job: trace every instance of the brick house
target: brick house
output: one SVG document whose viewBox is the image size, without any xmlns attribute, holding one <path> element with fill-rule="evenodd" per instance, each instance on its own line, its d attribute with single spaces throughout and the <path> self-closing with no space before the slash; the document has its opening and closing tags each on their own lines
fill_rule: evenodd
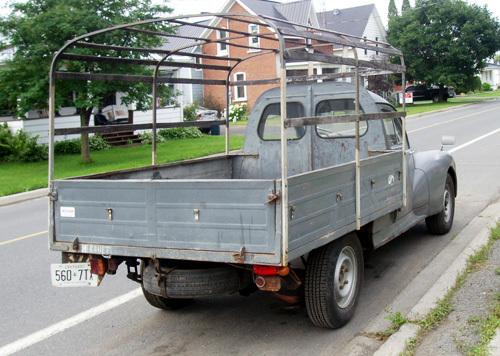
<svg viewBox="0 0 500 356">
<path fill-rule="evenodd" d="M 228 0 L 218 13 L 235 13 L 259 15 L 265 15 L 280 20 L 285 20 L 295 24 L 291 28 L 298 31 L 303 30 L 303 25 L 339 32 L 354 36 L 349 40 L 367 42 L 376 41 L 385 42 L 386 32 L 379 15 L 374 4 L 345 9 L 338 9 L 317 13 L 311 0 L 305 0 L 287 3 L 264 0 Z M 250 81 L 279 76 L 276 54 L 271 52 L 265 54 L 257 53 L 279 47 L 277 42 L 265 37 L 264 31 L 270 32 L 267 27 L 235 20 L 217 18 L 208 25 L 212 28 L 202 31 L 200 39 L 215 40 L 228 37 L 227 43 L 219 42 L 207 43 L 197 48 L 200 53 L 227 59 L 226 64 L 232 66 L 237 63 L 231 58 L 239 58 L 257 55 L 238 64 L 231 73 L 229 80 L 233 82 L 242 81 Z M 323 64 L 315 63 L 311 69 L 305 62 L 291 61 L 287 63 L 287 76 L 303 75 L 308 73 L 321 74 L 344 72 L 350 69 L 334 64 Z M 231 89 L 231 103 L 245 103 L 250 109 L 262 91 L 277 85 L 275 84 L 264 84 L 262 85 L 233 85 Z M 209 85 L 205 84 L 202 90 L 204 98 L 210 96 L 225 108 L 225 87 L 218 85 Z M 322 53 L 348 52 L 339 54 L 354 58 L 354 54 L 351 49 L 329 46 L 319 49 Z M 204 79 L 215 80 L 227 80 L 220 71 L 204 69 L 202 75 Z M 357 54 L 359 59 L 376 59 L 379 54 L 359 49 Z M 244 38 L 237 35 L 238 31 L 256 33 L 256 37 Z M 202 64 L 220 65 L 222 60 L 203 59 Z M 191 96 L 192 100 L 203 102 L 203 98 Z M 184 104 L 189 104 L 187 96 Z"/>
</svg>

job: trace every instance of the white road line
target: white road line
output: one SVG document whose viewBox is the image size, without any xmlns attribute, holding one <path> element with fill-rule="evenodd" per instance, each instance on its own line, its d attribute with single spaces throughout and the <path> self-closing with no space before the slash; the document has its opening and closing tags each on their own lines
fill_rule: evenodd
<svg viewBox="0 0 500 356">
<path fill-rule="evenodd" d="M 496 130 L 489 133 L 479 137 L 464 144 L 455 148 L 449 150 L 448 152 L 451 153 L 455 152 L 470 145 L 479 141 L 490 136 L 499 132 L 500 132 L 500 128 Z"/>
<path fill-rule="evenodd" d="M 52 325 L 46 328 L 20 339 L 0 348 L 0 356 L 7 356 L 24 349 L 48 338 L 54 335 L 72 327 L 112 309 L 130 301 L 142 294 L 141 287 L 116 298 L 62 321 Z"/>
</svg>

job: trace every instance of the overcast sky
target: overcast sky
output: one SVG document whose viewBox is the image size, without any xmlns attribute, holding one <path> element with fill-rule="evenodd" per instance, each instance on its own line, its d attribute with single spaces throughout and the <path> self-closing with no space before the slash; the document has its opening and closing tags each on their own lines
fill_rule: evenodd
<svg viewBox="0 0 500 356">
<path fill-rule="evenodd" d="M 218 12 L 226 2 L 228 0 L 171 0 L 167 2 L 174 10 L 174 15 L 197 14 L 201 12 Z M 378 11 L 382 21 L 386 26 L 387 22 L 387 11 L 390 0 L 351 0 L 344 2 L 336 0 L 313 0 L 314 6 L 317 12 L 324 10 L 329 11 L 338 8 L 355 7 L 374 3 Z M 468 0 L 469 3 L 475 3 L 482 6 L 486 4 L 495 17 L 500 18 L 500 0 Z M 8 4 L 15 2 L 20 2 L 24 0 L 0 0 L 0 15 L 4 16 L 9 13 Z M 398 10 L 401 9 L 402 0 L 395 0 Z M 281 0 L 281 2 L 293 2 L 290 0 Z M 410 0 L 411 5 L 414 6 L 414 0 Z M 152 0 L 157 3 L 163 0 Z"/>
<path fill-rule="evenodd" d="M 226 2 L 228 0 L 171 0 L 167 3 L 174 9 L 174 14 L 178 15 L 193 14 L 203 12 L 218 12 Z M 329 11 L 338 8 L 354 7 L 371 4 L 375 4 L 384 25 L 387 25 L 387 13 L 389 2 L 389 0 L 351 0 L 344 2 L 333 0 L 313 0 L 314 7 L 317 12 L 324 10 Z M 496 18 L 500 18 L 500 0 L 469 0 L 468 3 L 475 3 L 481 6 L 486 5 Z M 401 10 L 402 0 L 394 0 L 399 11 Z M 294 1 L 282 0 L 277 0 L 281 2 L 292 2 Z M 410 0 L 410 4 L 414 6 L 414 0 Z"/>
</svg>

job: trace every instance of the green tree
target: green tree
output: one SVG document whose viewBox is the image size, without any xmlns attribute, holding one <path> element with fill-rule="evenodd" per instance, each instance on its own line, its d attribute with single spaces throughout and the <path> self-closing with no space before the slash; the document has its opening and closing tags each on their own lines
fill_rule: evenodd
<svg viewBox="0 0 500 356">
<path fill-rule="evenodd" d="M 392 17 L 397 16 L 398 16 L 398 11 L 395 2 L 395 0 L 390 0 L 388 8 L 388 19 L 390 20 Z"/>
<path fill-rule="evenodd" d="M 29 0 L 25 2 L 11 4 L 11 13 L 0 20 L 0 33 L 4 36 L 0 43 L 0 48 L 14 47 L 14 54 L 0 73 L 0 105 L 14 108 L 17 117 L 23 117 L 31 108 L 43 109 L 48 107 L 49 74 L 52 57 L 67 41 L 84 34 L 111 26 L 149 19 L 173 10 L 165 5 L 153 5 L 151 0 Z M 76 106 L 82 126 L 88 126 L 93 107 L 101 107 L 104 98 L 108 95 L 118 92 L 126 93 L 122 101 L 126 104 L 134 102 L 139 110 L 149 106 L 151 86 L 140 83 L 135 84 L 119 82 L 91 82 L 74 80 L 56 83 L 56 106 Z M 159 38 L 125 31 L 102 34 L 100 40 L 106 44 L 122 46 L 152 46 L 161 44 Z M 130 69 L 124 66 L 111 66 L 99 63 L 99 69 L 106 73 L 146 74 L 151 71 L 147 68 Z M 72 72 L 88 72 L 96 69 L 95 64 L 84 62 L 63 62 L 59 64 Z M 82 134 L 82 162 L 90 162 L 89 139 L 87 134 Z M 75 48 L 74 53 L 98 56 L 102 53 L 99 49 Z M 148 25 L 147 29 L 158 30 L 169 30 L 161 26 Z M 128 54 L 121 53 L 122 58 Z"/>
<path fill-rule="evenodd" d="M 459 0 L 417 0 L 415 8 L 391 19 L 388 25 L 388 41 L 403 52 L 408 72 L 417 81 L 440 85 L 440 101 L 442 98 L 444 85 L 453 85 L 461 87 L 473 86 L 475 76 L 484 68 L 486 59 L 492 57 L 500 48 L 500 26 L 498 22 L 486 8 Z"/>
<path fill-rule="evenodd" d="M 402 5 L 402 10 L 401 8 L 402 13 L 407 11 L 411 9 L 411 6 L 409 0 L 403 0 Z"/>
</svg>

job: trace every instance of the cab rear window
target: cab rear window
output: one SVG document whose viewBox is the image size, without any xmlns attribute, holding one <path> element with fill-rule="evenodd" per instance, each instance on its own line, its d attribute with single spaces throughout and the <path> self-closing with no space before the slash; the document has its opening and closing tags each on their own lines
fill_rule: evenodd
<svg viewBox="0 0 500 356">
<path fill-rule="evenodd" d="M 265 108 L 263 112 L 259 123 L 258 130 L 259 137 L 264 140 L 280 140 L 281 136 L 281 116 L 280 103 L 272 103 Z M 305 111 L 303 105 L 298 102 L 287 102 L 287 118 L 299 118 L 305 116 Z M 287 128 L 287 138 L 290 140 L 294 140 L 302 138 L 306 131 L 305 127 L 297 127 L 293 128 Z"/>
<path fill-rule="evenodd" d="M 339 99 L 337 100 L 325 100 L 318 103 L 316 107 L 316 116 L 331 116 L 355 114 L 355 104 L 354 99 Z M 316 130 L 318 135 L 323 138 L 351 137 L 355 136 L 355 122 L 349 122 L 347 123 L 334 123 L 317 125 Z M 360 135 L 366 133 L 368 125 L 366 121 L 360 121 Z M 359 113 L 363 113 L 362 107 Z"/>
</svg>

